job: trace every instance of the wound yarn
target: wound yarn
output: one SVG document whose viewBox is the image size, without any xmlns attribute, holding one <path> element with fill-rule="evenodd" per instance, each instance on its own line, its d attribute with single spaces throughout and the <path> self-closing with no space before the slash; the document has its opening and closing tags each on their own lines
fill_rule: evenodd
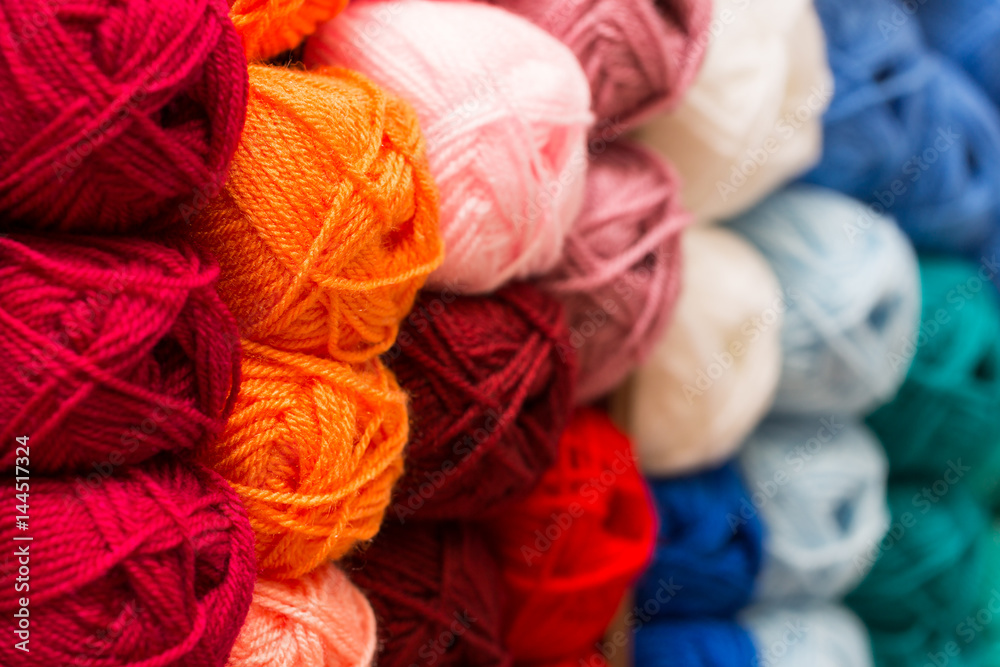
<svg viewBox="0 0 1000 667">
<path fill-rule="evenodd" d="M 995 68 L 990 65 L 1000 59 L 1000 5 L 994 0 L 925 0 L 916 14 L 928 44 L 961 65 L 995 104 L 1000 105 L 1000 81 Z"/>
<path fill-rule="evenodd" d="M 575 412 L 560 442 L 559 457 L 529 496 L 486 525 L 499 561 L 504 592 L 504 639 L 516 662 L 555 662 L 581 655 L 602 637 L 626 592 L 647 565 L 655 538 L 655 521 L 647 487 L 636 466 L 627 437 L 619 431 L 603 412 L 584 407 Z"/>
<path fill-rule="evenodd" d="M 338 69 L 304 72 L 251 64 L 248 120 L 224 190 L 192 219 L 191 237 L 218 257 L 222 270 L 219 292 L 236 317 L 244 337 L 284 350 L 318 354 L 349 362 L 364 362 L 389 348 L 424 279 L 441 261 L 436 191 L 424 158 L 423 143 L 415 114 L 405 102 L 386 93 L 361 75 Z"/>
<path fill-rule="evenodd" d="M 411 430 L 406 455 L 406 472 L 396 486 L 390 514 L 402 522 L 412 516 L 423 519 L 480 519 L 502 511 L 512 501 L 525 496 L 555 459 L 559 438 L 571 413 L 574 357 L 569 347 L 563 309 L 558 302 L 528 283 L 514 283 L 491 295 L 461 296 L 448 292 L 423 292 L 402 327 L 396 343 L 385 356 L 388 365 L 410 397 Z"/>
<path fill-rule="evenodd" d="M 31 477 L 30 486 L 30 534 L 17 530 L 13 519 L 0 527 L 4 541 L 30 548 L 30 652 L 17 650 L 11 640 L 0 645 L 0 662 L 31 667 L 77 664 L 99 664 L 111 667 L 222 667 L 246 615 L 254 584 L 253 539 L 245 512 L 235 494 L 216 474 L 169 456 L 160 456 L 143 464 L 124 467 L 92 489 L 81 484 L 80 479 Z M 12 619 L 27 591 L 15 591 L 16 565 L 1 571 L 0 611 Z M 13 483 L 3 485 L 0 496 L 8 508 L 18 504 Z M 33 536 L 32 542 L 13 542 L 15 536 Z"/>
<path fill-rule="evenodd" d="M 651 476 L 672 476 L 718 466 L 729 458 L 772 405 L 781 369 L 781 326 L 787 303 L 773 271 L 755 247 L 728 229 L 696 226 L 685 231 L 682 237 L 683 285 L 670 325 L 656 344 L 648 360 L 638 367 L 629 386 L 615 398 L 624 405 L 626 430 L 631 434 L 642 469 Z"/>
<path fill-rule="evenodd" d="M 838 604 L 811 602 L 786 605 L 756 605 L 739 614 L 739 621 L 750 633 L 758 649 L 756 664 L 772 667 L 873 667 L 874 663 L 870 639 L 864 624 L 852 611 Z"/>
<path fill-rule="evenodd" d="M 346 569 L 354 582 L 369 596 L 379 625 L 379 649 L 377 660 L 378 667 L 410 667 L 416 656 L 443 666 L 480 665 L 484 667 L 512 667 L 512 660 L 501 638 L 501 615 L 502 593 L 497 565 L 478 527 L 472 523 L 414 522 L 403 526 L 389 521 L 370 546 L 351 557 Z"/>
<path fill-rule="evenodd" d="M 761 567 L 763 530 L 760 517 L 734 464 L 729 464 L 694 475 L 672 479 L 658 479 L 650 481 L 659 521 L 657 541 L 652 562 L 636 586 L 635 601 L 641 607 L 652 600 L 647 615 L 655 619 L 678 619 L 702 617 L 727 618 L 743 608 L 750 600 L 755 579 Z"/>
<path fill-rule="evenodd" d="M 332 564 L 328 564 L 301 578 L 282 582 L 263 579 L 257 581 L 247 617 L 229 657 L 226 667 L 368 667 L 372 664 L 377 646 L 375 617 L 371 605 L 342 570 Z"/>
<path fill-rule="evenodd" d="M 241 39 L 248 60 L 265 60 L 275 57 L 284 51 L 296 48 L 323 23 L 333 18 L 343 10 L 349 0 L 229 0 L 230 16 Z"/>
<path fill-rule="evenodd" d="M 185 243 L 164 244 L 131 238 L 115 238 L 15 235 L 0 238 L 0 325 L 0 376 L 0 467 L 14 467 L 18 436 L 30 436 L 34 451 L 30 458 L 33 473 L 53 473 L 83 469 L 99 482 L 121 465 L 136 463 L 161 451 L 183 452 L 219 434 L 231 409 L 239 384 L 239 344 L 234 321 L 215 292 L 219 267 Z"/>
<path fill-rule="evenodd" d="M 824 120 L 825 145 L 822 161 L 805 178 L 810 182 L 830 187 L 868 202 L 873 212 L 893 215 L 917 247 L 937 252 L 964 253 L 975 259 L 993 234 L 1000 232 L 1000 196 L 993 186 L 1000 177 L 1000 112 L 959 67 L 927 49 L 917 19 L 905 15 L 904 4 L 895 0 L 821 0 L 816 3 L 828 37 L 830 62 L 836 78 L 836 95 Z M 897 10 L 905 19 L 897 25 L 890 20 Z M 883 32 L 882 25 L 894 27 Z"/>
<path fill-rule="evenodd" d="M 754 641 L 749 632 L 733 620 L 706 617 L 696 618 L 661 620 L 640 625 L 635 632 L 634 664 L 646 667 L 720 667 L 756 665 L 758 656 Z"/>
<path fill-rule="evenodd" d="M 219 439 L 203 446 L 198 453 L 199 461 L 221 474 L 233 487 L 246 507 L 254 533 L 259 575 L 270 579 L 299 578 L 328 561 L 341 558 L 358 542 L 369 540 L 377 533 L 393 487 L 403 468 L 402 452 L 407 438 L 406 398 L 393 377 L 377 359 L 364 364 L 350 365 L 304 354 L 281 351 L 243 339 L 242 383 L 233 413 Z"/>
<path fill-rule="evenodd" d="M 956 464 L 968 468 L 966 481 L 982 496 L 999 497 L 997 485 L 1000 474 L 1000 373 L 1000 301 L 989 283 L 989 267 L 957 259 L 925 256 L 920 259 L 922 306 L 920 324 L 892 351 L 899 356 L 915 356 L 905 381 L 894 399 L 868 416 L 867 422 L 883 440 L 893 475 L 935 478 Z"/>
<path fill-rule="evenodd" d="M 429 287 L 472 293 L 489 292 L 510 281 L 537 276 L 551 270 L 561 257 L 564 239 L 582 207 L 586 168 L 586 135 L 591 122 L 589 85 L 573 53 L 549 34 L 510 12 L 484 4 L 413 0 L 351 4 L 335 21 L 329 22 L 308 42 L 304 58 L 307 65 L 340 65 L 362 73 L 387 89 L 411 101 L 427 140 L 429 165 L 441 194 L 441 231 L 447 251 L 443 265 L 430 278 Z"/>
<path fill-rule="evenodd" d="M 595 140 L 610 141 L 654 113 L 673 108 L 679 103 L 699 70 L 709 38 L 708 30 L 711 19 L 711 2 L 703 0 L 491 0 L 491 2 L 528 19 L 567 45 L 577 57 L 589 81 L 592 95 L 591 107 L 596 117 L 596 126 L 591 132 Z"/>
<path fill-rule="evenodd" d="M 848 418 L 833 416 L 818 418 L 772 418 L 765 420 L 743 445 L 738 459 L 743 478 L 765 529 L 763 565 L 756 584 L 755 598 L 759 600 L 836 599 L 851 591 L 868 572 L 863 555 L 884 536 L 890 522 L 886 498 L 889 466 L 879 440 L 864 426 Z"/>
<path fill-rule="evenodd" d="M 644 360 L 670 321 L 681 286 L 681 259 L 680 234 L 690 219 L 680 207 L 677 194 L 678 180 L 673 168 L 654 153 L 633 143 L 620 140 L 593 158 L 587 174 L 584 207 L 566 240 L 562 259 L 540 284 L 565 304 L 570 328 L 570 343 L 578 355 L 580 365 L 575 398 L 580 403 L 590 402 L 616 387 L 637 364 Z"/>
<path fill-rule="evenodd" d="M 179 222 L 185 210 L 220 190 L 243 125 L 247 94 L 247 75 L 243 53 L 223 0 L 179 0 L 167 4 L 158 0 L 87 0 L 69 5 L 49 0 L 26 0 L 6 5 L 0 13 L 0 34 L 6 35 L 0 57 L 0 181 L 0 227 L 98 233 L 149 230 Z"/>
<path fill-rule="evenodd" d="M 891 399 L 903 380 L 911 359 L 894 354 L 896 347 L 918 327 L 920 295 L 918 266 L 913 248 L 891 219 L 875 215 L 859 202 L 834 191 L 800 184 L 783 190 L 729 224 L 757 247 L 770 263 L 786 294 L 788 307 L 782 330 L 783 364 L 773 411 L 786 414 L 862 414 Z"/>
<path fill-rule="evenodd" d="M 768 0 L 748 2 L 741 0 L 714 0 L 709 46 L 700 72 L 676 110 L 656 117 L 639 130 L 638 137 L 661 152 L 678 168 L 683 185 L 681 199 L 699 222 L 713 222 L 739 214 L 811 167 L 819 160 L 822 143 L 822 115 L 833 95 L 832 78 L 827 61 L 822 28 L 811 0 Z"/>
</svg>

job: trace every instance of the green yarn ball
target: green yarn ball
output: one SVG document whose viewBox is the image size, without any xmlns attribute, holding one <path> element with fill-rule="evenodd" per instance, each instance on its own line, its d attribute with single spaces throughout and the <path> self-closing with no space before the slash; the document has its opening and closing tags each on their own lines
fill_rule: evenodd
<svg viewBox="0 0 1000 667">
<path fill-rule="evenodd" d="M 867 417 L 867 422 L 883 442 L 889 457 L 891 475 L 895 478 L 938 479 L 947 473 L 952 479 L 960 468 L 965 482 L 980 497 L 998 496 L 1000 476 L 1000 299 L 994 286 L 979 275 L 979 265 L 962 260 L 923 256 L 920 260 L 922 288 L 921 328 L 909 339 L 900 343 L 895 351 L 898 363 L 905 363 L 916 350 L 909 372 L 896 398 Z"/>
<path fill-rule="evenodd" d="M 919 667 L 928 663 L 928 655 L 947 650 L 948 642 L 957 642 L 958 625 L 977 608 L 986 574 L 989 520 L 972 495 L 961 483 L 942 489 L 914 482 L 892 484 L 888 494 L 892 521 L 888 535 L 867 555 L 876 559 L 872 570 L 856 590 L 848 596 L 847 602 L 868 626 L 878 667 Z M 956 656 L 946 655 L 949 666 L 980 664 L 971 660 L 974 651 L 964 649 Z"/>
</svg>

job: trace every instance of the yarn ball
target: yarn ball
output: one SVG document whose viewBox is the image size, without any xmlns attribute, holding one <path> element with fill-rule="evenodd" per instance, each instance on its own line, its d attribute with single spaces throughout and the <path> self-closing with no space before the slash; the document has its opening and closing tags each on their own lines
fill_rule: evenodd
<svg viewBox="0 0 1000 667">
<path fill-rule="evenodd" d="M 750 634 L 736 622 L 728 619 L 699 618 L 695 619 L 674 619 L 640 625 L 635 633 L 634 664 L 640 667 L 747 667 L 758 664 L 756 647 Z"/>
<path fill-rule="evenodd" d="M 678 180 L 673 169 L 653 152 L 624 141 L 608 146 L 607 150 L 594 158 L 589 168 L 584 209 L 566 240 L 563 258 L 541 284 L 565 304 L 571 332 L 570 342 L 580 358 L 579 378 L 576 387 L 576 400 L 582 404 L 597 398 L 617 386 L 636 365 L 646 358 L 668 324 L 681 287 L 681 264 L 680 233 L 688 222 L 688 215 L 680 208 L 676 194 Z"/>
<path fill-rule="evenodd" d="M 639 131 L 639 138 L 664 154 L 681 172 L 683 202 L 698 221 L 709 222 L 727 218 L 746 210 L 786 182 L 808 170 L 819 160 L 822 143 L 822 116 L 833 95 L 832 77 L 827 63 L 823 32 L 811 0 L 715 0 L 710 41 L 701 71 L 675 111 L 657 117 Z"/>
<path fill-rule="evenodd" d="M 370 547 L 353 555 L 348 570 L 353 581 L 367 593 L 378 621 L 380 642 L 377 663 L 380 667 L 409 667 L 416 659 L 443 666 L 473 665 L 487 667 L 510 667 L 513 661 L 501 640 L 501 614 L 502 594 L 497 564 L 478 528 L 468 523 L 415 522 L 404 526 L 388 522 Z"/>
<path fill-rule="evenodd" d="M 18 457 L 16 436 L 30 435 L 34 451 L 29 460 L 32 473 L 54 473 L 78 468 L 101 480 L 121 465 L 136 463 L 161 451 L 182 452 L 218 434 L 231 410 L 239 383 L 239 344 L 234 321 L 214 290 L 219 267 L 184 243 L 167 245 L 131 238 L 113 238 L 12 235 L 0 239 L 0 326 L 4 331 L 0 343 L 0 467 L 13 467 Z"/>
<path fill-rule="evenodd" d="M 628 589 L 648 563 L 655 538 L 655 522 L 647 488 L 634 462 L 629 442 L 604 413 L 584 407 L 575 413 L 560 441 L 559 458 L 528 497 L 487 526 L 499 559 L 502 583 L 506 595 L 504 633 L 506 644 L 517 662 L 555 662 L 585 653 L 602 637 Z"/>
<path fill-rule="evenodd" d="M 988 519 L 965 487 L 952 476 L 932 483 L 902 482 L 890 486 L 888 495 L 892 521 L 888 534 L 872 546 L 865 559 L 875 565 L 858 589 L 848 596 L 847 602 L 866 624 L 871 634 L 877 664 L 881 667 L 908 667 L 925 662 L 927 652 L 940 651 L 954 636 L 958 624 L 975 611 L 984 574 L 986 552 L 981 537 L 986 533 Z"/>
<path fill-rule="evenodd" d="M 82 485 L 79 479 L 31 477 L 28 533 L 17 529 L 13 516 L 0 527 L 0 535 L 10 547 L 10 558 L 0 570 L 0 609 L 7 620 L 22 615 L 28 621 L 0 646 L 0 663 L 28 667 L 81 664 L 123 667 L 142 664 L 152 667 L 223 667 L 250 605 L 254 582 L 253 539 L 245 512 L 235 494 L 214 473 L 163 455 L 142 465 L 125 467 L 93 488 Z M 21 501 L 13 483 L 3 485 L 0 497 L 11 512 Z M 21 565 L 31 570 L 20 579 L 30 587 L 14 584 Z M 14 648 L 22 640 L 28 651 Z M 33 541 L 13 541 L 26 535 Z"/>
<path fill-rule="evenodd" d="M 773 268 L 789 299 L 782 330 L 783 365 L 774 408 L 775 412 L 803 414 L 861 414 L 891 399 L 901 384 L 911 360 L 893 355 L 897 346 L 917 328 L 920 308 L 919 272 L 913 248 L 890 219 L 875 215 L 855 200 L 829 190 L 801 185 L 779 192 L 732 223 L 733 228 L 757 246 Z"/>
<path fill-rule="evenodd" d="M 157 0 L 88 0 L 68 5 L 50 0 L 20 0 L 0 10 L 0 34 L 6 35 L 0 56 L 0 188 L 0 227 L 92 232 L 146 231 L 178 222 L 187 209 L 219 191 L 243 126 L 247 94 L 247 75 L 243 53 L 223 0 L 178 0 L 167 3 Z"/>
<path fill-rule="evenodd" d="M 367 667 L 372 664 L 376 649 L 376 623 L 373 610 L 365 597 L 338 567 L 328 564 L 301 578 L 283 582 L 261 579 L 255 585 L 249 613 L 226 664 L 230 667 Z"/>
<path fill-rule="evenodd" d="M 411 433 L 406 455 L 406 472 L 396 487 L 391 513 L 401 522 L 412 516 L 433 519 L 479 519 L 504 509 L 506 503 L 524 496 L 556 458 L 559 437 L 570 415 L 574 358 L 568 353 L 568 336 L 560 304 L 533 286 L 524 283 L 510 285 L 493 295 L 459 297 L 452 293 L 424 292 L 404 323 L 398 341 L 386 356 L 388 365 L 410 397 Z"/>
<path fill-rule="evenodd" d="M 285 350 L 327 355 L 346 362 L 363 362 L 388 349 L 425 278 L 441 261 L 436 188 L 425 163 L 423 143 L 415 114 L 405 102 L 386 93 L 360 75 L 335 68 L 311 73 L 251 64 L 247 127 L 237 149 L 226 188 L 193 219 L 192 237 L 218 257 L 223 271 L 218 290 L 236 317 L 244 337 Z"/>
<path fill-rule="evenodd" d="M 201 448 L 198 460 L 220 473 L 232 485 L 245 505 L 254 531 L 259 574 L 265 578 L 286 579 L 299 578 L 326 562 L 343 556 L 358 542 L 371 539 L 378 531 L 395 482 L 403 471 L 402 451 L 407 439 L 406 398 L 392 375 L 376 360 L 354 366 L 298 353 L 285 352 L 243 340 L 242 385 L 233 412 L 221 437 Z"/>
<path fill-rule="evenodd" d="M 746 484 L 766 530 L 763 565 L 756 586 L 756 599 L 787 600 L 798 598 L 835 599 L 852 590 L 869 570 L 860 564 L 861 556 L 884 535 L 890 521 L 886 502 L 888 463 L 878 439 L 864 426 L 850 419 L 833 416 L 816 419 L 767 419 L 745 443 L 738 460 Z"/>
<path fill-rule="evenodd" d="M 1000 3 L 995 0 L 923 0 L 916 15 L 929 45 L 960 64 L 972 77 L 982 90 L 987 93 L 994 103 L 1000 105 L 1000 77 L 990 64 L 1000 60 Z M 888 20 L 898 20 L 893 12 Z M 909 8 L 904 5 L 904 12 Z"/>
<path fill-rule="evenodd" d="M 770 667 L 873 667 L 874 663 L 870 639 L 864 624 L 852 611 L 838 604 L 813 602 L 792 606 L 756 605 L 741 613 L 738 620 L 750 632 L 758 649 L 758 664 Z"/>
<path fill-rule="evenodd" d="M 897 355 L 915 354 L 909 373 L 895 398 L 868 416 L 868 423 L 883 440 L 893 474 L 935 478 L 955 463 L 970 467 L 966 481 L 978 483 L 980 491 L 995 495 L 1000 472 L 1000 368 L 1000 301 L 984 276 L 986 267 L 959 260 L 929 256 L 921 258 L 922 310 L 920 326 L 898 344 Z"/>
<path fill-rule="evenodd" d="M 1000 112 L 960 68 L 926 49 L 917 19 L 905 14 L 905 6 L 896 0 L 817 0 L 817 6 L 828 34 L 830 63 L 836 78 L 836 95 L 824 120 L 825 145 L 822 160 L 805 179 L 866 200 L 875 213 L 891 213 L 918 247 L 930 250 L 968 253 L 977 258 L 981 247 L 998 228 L 1000 195 L 993 186 L 1000 177 Z M 903 20 L 892 20 L 893 12 L 901 12 Z"/>
<path fill-rule="evenodd" d="M 781 368 L 781 325 L 787 303 L 772 269 L 753 246 L 727 229 L 701 227 L 688 229 L 683 236 L 683 288 L 670 325 L 655 347 L 650 358 L 638 368 L 628 389 L 621 396 L 627 429 L 632 436 L 643 471 L 654 476 L 675 475 L 717 466 L 727 460 L 769 409 L 773 401 Z"/>
<path fill-rule="evenodd" d="M 649 599 L 663 603 L 648 614 L 655 618 L 729 617 L 745 606 L 751 597 L 755 579 L 761 567 L 763 530 L 759 513 L 732 463 L 718 468 L 682 478 L 653 480 L 651 484 L 659 521 L 657 543 L 652 563 L 636 586 L 635 598 L 641 608 Z"/>
<path fill-rule="evenodd" d="M 546 32 L 510 12 L 484 4 L 413 0 L 353 4 L 335 21 L 326 24 L 306 46 L 305 60 L 308 65 L 333 64 L 355 69 L 413 103 L 427 139 L 429 165 L 441 193 L 441 230 L 447 250 L 444 263 L 431 277 L 429 285 L 437 289 L 448 287 L 467 293 L 491 292 L 508 281 L 544 274 L 561 258 L 564 239 L 582 207 L 586 168 L 587 131 L 591 123 L 590 92 L 585 76 L 572 52 Z"/>
<path fill-rule="evenodd" d="M 229 0 L 230 16 L 241 39 L 247 58 L 251 60 L 267 60 L 287 50 L 295 48 L 321 24 L 331 19 L 341 12 L 349 0 Z"/>
<path fill-rule="evenodd" d="M 528 19 L 567 45 L 577 57 L 590 83 L 592 99 L 591 107 L 596 117 L 595 139 L 610 141 L 650 115 L 676 106 L 698 73 L 709 37 L 708 30 L 712 12 L 709 0 L 513 0 L 490 0 L 491 2 Z"/>
</svg>

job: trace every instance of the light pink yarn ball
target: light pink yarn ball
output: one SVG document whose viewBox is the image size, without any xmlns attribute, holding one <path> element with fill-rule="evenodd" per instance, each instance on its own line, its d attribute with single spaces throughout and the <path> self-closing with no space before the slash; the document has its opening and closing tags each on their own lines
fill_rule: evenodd
<svg viewBox="0 0 1000 667">
<path fill-rule="evenodd" d="M 253 599 L 247 618 L 228 660 L 227 667 L 369 667 L 373 661 L 377 645 L 376 622 L 372 608 L 363 594 L 338 567 L 328 564 L 301 578 L 284 581 L 258 580 L 254 588 Z"/>
<path fill-rule="evenodd" d="M 340 65 L 360 72 L 409 101 L 416 109 L 427 144 L 427 155 L 441 195 L 441 226 L 446 248 L 445 263 L 432 274 L 427 286 L 464 293 L 487 293 L 511 280 L 529 278 L 549 271 L 561 256 L 564 239 L 582 206 L 587 160 L 587 130 L 592 121 L 589 84 L 573 53 L 556 39 L 524 19 L 496 7 L 474 3 L 404 0 L 351 4 L 337 19 L 326 24 L 306 45 L 306 65 Z"/>
<path fill-rule="evenodd" d="M 566 241 L 564 256 L 556 268 L 541 284 L 565 304 L 570 327 L 570 344 L 576 349 L 579 365 L 576 399 L 583 404 L 613 389 L 639 363 L 645 359 L 669 322 L 681 285 L 681 250 L 680 235 L 690 218 L 680 206 L 678 177 L 670 166 L 650 150 L 624 140 L 610 145 L 590 162 L 584 208 Z"/>
</svg>

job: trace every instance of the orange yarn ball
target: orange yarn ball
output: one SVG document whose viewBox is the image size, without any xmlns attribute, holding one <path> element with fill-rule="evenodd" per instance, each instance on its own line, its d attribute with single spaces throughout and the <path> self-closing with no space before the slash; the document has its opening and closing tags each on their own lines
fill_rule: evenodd
<svg viewBox="0 0 1000 667">
<path fill-rule="evenodd" d="M 363 362 L 389 349 L 426 276 L 443 260 L 443 246 L 439 237 L 437 191 L 430 174 L 415 113 L 403 100 L 388 94 L 357 73 L 331 68 L 309 72 L 251 65 L 248 119 L 224 189 L 194 218 L 193 239 L 214 253 L 223 269 L 218 291 L 240 324 L 243 337 L 281 349 L 328 356 L 346 362 Z"/>
<path fill-rule="evenodd" d="M 265 60 L 296 47 L 322 23 L 329 20 L 341 12 L 348 5 L 348 0 L 229 0 L 230 16 L 241 38 L 247 58 L 251 60 Z"/>
<path fill-rule="evenodd" d="M 406 398 L 392 374 L 376 359 L 364 364 L 351 365 L 299 353 L 285 352 L 243 339 L 242 382 L 235 408 L 222 437 L 199 451 L 198 460 L 223 476 L 244 501 L 255 536 L 259 575 L 275 579 L 296 578 L 346 554 L 357 542 L 367 540 L 377 533 L 394 484 L 404 469 L 402 454 L 408 435 Z"/>
<path fill-rule="evenodd" d="M 255 584 L 252 605 L 227 662 L 227 667 L 367 667 L 372 664 L 377 646 L 376 623 L 373 610 L 364 595 L 337 566 L 328 564 L 302 578 L 283 582 L 261 579 Z"/>
</svg>

